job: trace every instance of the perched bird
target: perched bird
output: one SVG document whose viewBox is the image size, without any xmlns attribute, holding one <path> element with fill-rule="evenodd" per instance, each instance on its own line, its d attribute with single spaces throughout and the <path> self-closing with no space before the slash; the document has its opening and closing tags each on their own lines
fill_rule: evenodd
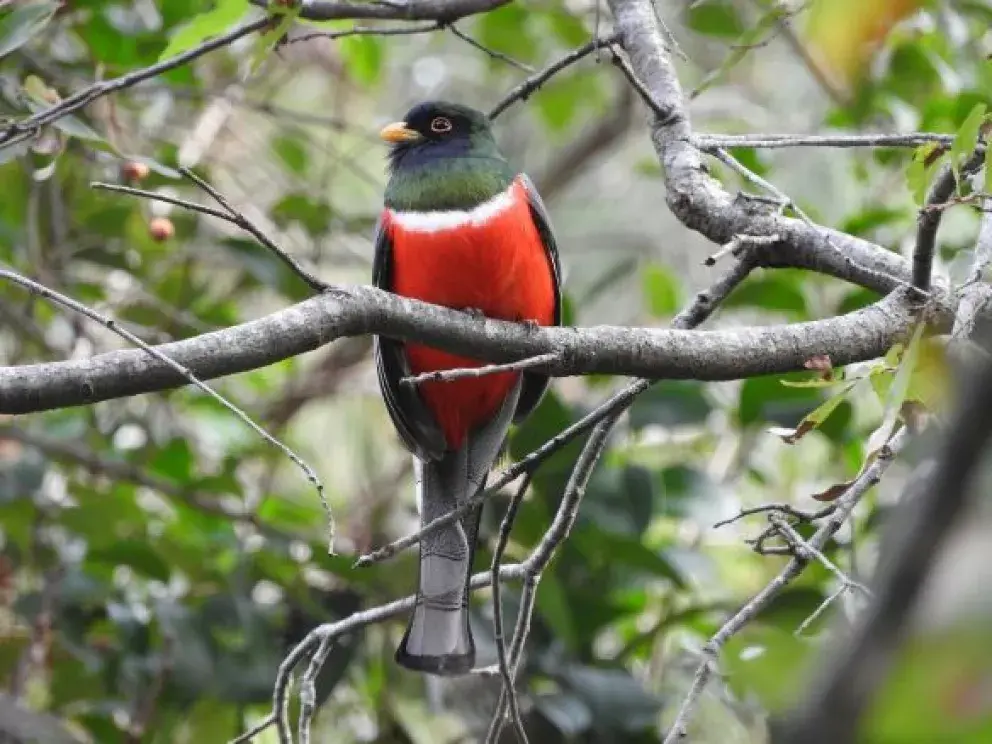
<svg viewBox="0 0 992 744">
<path fill-rule="evenodd" d="M 401 122 L 385 126 L 380 136 L 391 145 L 384 208 L 375 231 L 374 285 L 399 295 L 503 320 L 550 325 L 561 324 L 560 261 L 547 212 L 529 177 L 513 170 L 498 149 L 485 114 L 467 107 L 446 102 L 426 102 L 413 107 Z M 527 372 L 507 372 L 448 381 L 429 381 L 413 387 L 400 383 L 404 377 L 432 371 L 481 366 L 482 362 L 424 346 L 377 337 L 374 348 L 379 383 L 389 414 L 404 444 L 414 455 L 418 507 L 422 525 L 444 515 L 480 492 L 503 446 L 511 422 L 519 422 L 536 407 L 548 385 L 548 376 Z M 396 655 L 397 663 L 410 669 L 440 675 L 465 674 L 475 663 L 475 647 L 469 623 L 468 590 L 481 507 L 458 521 L 425 537 L 420 544 L 420 571 L 416 605 Z"/>
</svg>

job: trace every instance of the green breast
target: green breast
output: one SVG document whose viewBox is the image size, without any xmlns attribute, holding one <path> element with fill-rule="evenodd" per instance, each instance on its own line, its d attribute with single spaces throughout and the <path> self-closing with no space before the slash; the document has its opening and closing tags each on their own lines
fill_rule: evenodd
<svg viewBox="0 0 992 744">
<path fill-rule="evenodd" d="M 434 160 L 415 167 L 408 167 L 394 171 L 385 192 L 385 203 L 387 207 L 402 211 L 441 211 L 470 209 L 506 190 L 512 182 L 515 175 L 505 160 L 488 157 L 463 156 Z"/>
</svg>

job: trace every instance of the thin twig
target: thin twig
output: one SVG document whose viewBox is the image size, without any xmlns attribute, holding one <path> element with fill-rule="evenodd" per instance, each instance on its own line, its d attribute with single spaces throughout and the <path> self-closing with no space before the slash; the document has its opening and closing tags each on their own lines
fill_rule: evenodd
<svg viewBox="0 0 992 744">
<path fill-rule="evenodd" d="M 323 31 L 311 32 L 285 40 L 281 45 L 286 46 L 321 38 L 332 40 L 356 36 L 382 36 L 415 35 L 439 30 L 444 27 L 439 21 L 418 26 L 376 27 L 357 27 L 335 31 Z"/>
<path fill-rule="evenodd" d="M 489 48 L 456 27 L 454 22 L 446 26 L 455 36 L 477 49 L 497 60 L 502 61 L 527 73 L 534 73 L 536 68 L 519 61 L 504 53 Z"/>
<path fill-rule="evenodd" d="M 288 698 L 293 670 L 314 650 L 323 642 L 324 638 L 337 639 L 369 625 L 379 623 L 407 612 L 415 605 L 416 595 L 410 595 L 385 604 L 355 613 L 334 623 L 322 624 L 308 633 L 284 658 L 277 671 L 273 693 L 272 723 L 284 731 L 288 742 L 291 736 L 288 718 Z M 501 566 L 499 577 L 501 581 L 521 580 L 529 570 L 525 563 Z M 491 575 L 488 570 L 474 575 L 470 582 L 470 589 L 474 590 L 491 585 Z"/>
<path fill-rule="evenodd" d="M 714 266 L 719 260 L 728 255 L 739 256 L 742 251 L 748 246 L 762 246 L 773 245 L 781 240 L 780 236 L 776 233 L 769 235 L 746 235 L 742 234 L 736 235 L 727 243 L 711 255 L 704 259 L 703 265 L 708 266 Z"/>
<path fill-rule="evenodd" d="M 933 142 L 949 146 L 954 141 L 954 135 L 925 132 L 914 132 L 904 134 L 890 133 L 845 135 L 839 134 L 805 135 L 801 134 L 757 134 L 729 135 L 702 133 L 693 135 L 691 140 L 698 149 L 705 151 L 719 149 L 744 147 L 748 148 L 771 149 L 804 147 L 829 148 L 913 148 Z"/>
<path fill-rule="evenodd" d="M 807 512 L 796 508 L 786 503 L 777 503 L 775 504 L 766 504 L 755 507 L 741 509 L 737 515 L 714 523 L 713 527 L 718 528 L 735 522 L 747 516 L 763 513 L 774 512 L 782 513 L 804 522 L 811 522 L 829 515 L 836 509 L 835 502 L 815 512 Z"/>
<path fill-rule="evenodd" d="M 821 230 L 802 209 L 796 204 L 794 200 L 775 186 L 746 167 L 729 153 L 720 148 L 714 148 L 707 151 L 747 180 L 769 192 L 778 202 L 780 209 L 791 208 L 798 218 L 812 230 Z M 928 291 L 893 276 L 887 275 L 859 264 L 838 247 L 830 238 L 828 234 L 824 233 L 824 243 L 851 268 L 867 274 L 875 275 L 897 285 L 910 289 L 917 297 L 927 300 L 930 296 Z"/>
<path fill-rule="evenodd" d="M 519 704 L 509 666 L 504 636 L 502 609 L 501 586 L 498 578 L 503 555 L 520 505 L 533 477 L 528 472 L 513 496 L 502 521 L 491 564 L 491 571 L 494 635 L 497 652 L 499 674 L 503 681 L 503 689 L 507 691 L 509 710 L 518 741 L 524 744 L 528 741 L 519 709 Z"/>
<path fill-rule="evenodd" d="M 651 93 L 639 79 L 627 60 L 623 56 L 615 44 L 611 44 L 609 48 L 612 63 L 619 69 L 643 101 L 655 114 L 661 121 L 665 121 L 671 116 L 671 112 L 655 101 Z"/>
<path fill-rule="evenodd" d="M 928 195 L 923 209 L 919 212 L 917 235 L 912 260 L 912 285 L 925 292 L 929 291 L 930 287 L 937 232 L 942 218 L 943 210 L 927 208 L 945 203 L 953 196 L 958 184 L 958 174 L 952 164 L 945 164 L 935 180 Z M 984 147 L 979 147 L 961 167 L 960 176 L 966 176 L 981 166 L 984 160 Z"/>
<path fill-rule="evenodd" d="M 223 220 L 229 223 L 240 227 L 236 219 L 227 212 L 162 193 L 116 184 L 100 182 L 90 182 L 90 188 L 121 193 L 167 203 Z"/>
<path fill-rule="evenodd" d="M 871 590 L 863 584 L 850 578 L 817 548 L 806 541 L 783 519 L 777 513 L 773 513 L 769 515 L 770 522 L 789 544 L 795 556 L 808 561 L 815 558 L 840 581 L 843 587 L 860 591 L 864 596 L 869 598 L 873 596 Z"/>
<path fill-rule="evenodd" d="M 841 584 L 838 588 L 825 599 L 798 627 L 793 634 L 800 637 L 835 601 L 841 597 L 848 588 L 845 584 Z"/>
<path fill-rule="evenodd" d="M 15 122 L 0 131 L 0 150 L 12 146 L 33 136 L 40 128 L 80 109 L 99 98 L 130 87 L 186 64 L 210 52 L 228 45 L 241 38 L 270 26 L 271 18 L 263 17 L 206 41 L 176 56 L 147 67 L 136 70 L 116 78 L 97 82 L 50 107 L 20 121 Z"/>
<path fill-rule="evenodd" d="M 412 387 L 425 382 L 444 382 L 469 378 L 477 378 L 494 374 L 508 372 L 518 372 L 554 362 L 559 359 L 559 355 L 555 353 L 548 353 L 510 363 L 486 365 L 478 367 L 449 369 L 423 373 L 415 376 L 401 378 L 400 383 Z"/>
<path fill-rule="evenodd" d="M 577 518 L 582 499 L 589 479 L 604 450 L 613 427 L 623 413 L 623 409 L 612 412 L 593 429 L 573 468 L 557 511 L 554 520 L 526 562 L 527 569 L 516 626 L 510 650 L 509 680 L 504 684 L 485 740 L 486 744 L 497 744 L 505 719 L 507 703 L 512 698 L 514 681 L 530 629 L 530 625 L 536 598 L 537 586 L 542 573 L 552 560 L 557 549 L 567 538 Z"/>
<path fill-rule="evenodd" d="M 608 46 L 618 40 L 615 33 L 607 37 L 594 39 L 569 53 L 537 73 L 529 77 L 509 91 L 490 111 L 488 115 L 490 120 L 494 120 L 515 102 L 525 100 L 551 78 L 559 72 L 590 54 L 597 49 Z"/>
<path fill-rule="evenodd" d="M 257 724 L 243 733 L 228 742 L 228 744 L 246 744 L 251 741 L 254 737 L 266 730 L 275 724 L 275 715 L 270 713 Z"/>
<path fill-rule="evenodd" d="M 0 278 L 13 282 L 33 293 L 94 320 L 168 366 L 226 408 L 262 438 L 281 451 L 302 470 L 308 480 L 315 488 L 328 518 L 328 550 L 332 555 L 335 529 L 334 519 L 324 493 L 324 486 L 315 472 L 301 457 L 255 422 L 243 411 L 194 375 L 185 367 L 143 341 L 114 320 L 66 296 L 56 292 L 34 281 L 9 270 L 0 268 Z"/>
<path fill-rule="evenodd" d="M 780 573 L 750 600 L 712 636 L 702 650 L 703 660 L 697 670 L 690 688 L 665 739 L 663 744 L 676 744 L 686 733 L 686 725 L 703 691 L 714 671 L 720 651 L 728 639 L 750 622 L 778 593 L 804 570 L 807 561 L 793 557 Z M 840 529 L 864 494 L 878 482 L 897 454 L 905 445 L 908 439 L 907 429 L 903 428 L 882 449 L 876 458 L 859 476 L 835 502 L 836 509 L 810 539 L 808 544 L 819 550 Z"/>
<path fill-rule="evenodd" d="M 232 206 L 228 200 L 212 186 L 198 176 L 191 170 L 184 167 L 179 167 L 180 172 L 204 191 L 226 210 L 237 225 L 248 232 L 291 268 L 295 273 L 315 291 L 319 293 L 327 290 L 331 286 L 303 268 L 297 261 L 277 245 L 259 228 L 242 213 Z"/>
<path fill-rule="evenodd" d="M 310 744 L 310 726 L 316 707 L 316 694 L 315 681 L 333 646 L 333 637 L 327 636 L 322 639 L 307 668 L 301 679 L 299 692 L 300 704 L 300 712 L 298 726 L 300 744 Z"/>
</svg>

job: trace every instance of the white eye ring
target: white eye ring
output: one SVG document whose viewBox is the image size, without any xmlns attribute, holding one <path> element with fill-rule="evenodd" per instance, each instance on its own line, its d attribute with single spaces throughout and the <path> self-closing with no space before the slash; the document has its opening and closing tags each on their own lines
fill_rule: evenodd
<svg viewBox="0 0 992 744">
<path fill-rule="evenodd" d="M 442 116 L 438 116 L 431 121 L 430 128 L 432 132 L 439 133 L 445 133 L 451 131 L 453 127 L 452 122 L 447 118 Z"/>
</svg>

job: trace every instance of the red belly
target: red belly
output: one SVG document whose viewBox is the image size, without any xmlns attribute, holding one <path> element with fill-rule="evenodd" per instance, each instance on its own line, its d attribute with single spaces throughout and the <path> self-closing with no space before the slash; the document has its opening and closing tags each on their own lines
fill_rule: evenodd
<svg viewBox="0 0 992 744">
<path fill-rule="evenodd" d="M 457 309 L 476 308 L 489 317 L 515 321 L 532 320 L 542 325 L 554 323 L 555 290 L 550 260 L 532 218 L 524 188 L 515 182 L 513 204 L 484 224 L 470 225 L 438 232 L 417 232 L 406 230 L 394 220 L 389 226 L 393 249 L 393 291 L 401 295 Z M 483 377 L 420 384 L 421 394 L 443 430 L 449 447 L 458 449 L 464 441 L 467 433 L 493 417 L 520 373 L 501 373 Z M 480 366 L 486 362 L 461 357 L 421 345 L 407 344 L 406 351 L 413 373 Z"/>
</svg>

